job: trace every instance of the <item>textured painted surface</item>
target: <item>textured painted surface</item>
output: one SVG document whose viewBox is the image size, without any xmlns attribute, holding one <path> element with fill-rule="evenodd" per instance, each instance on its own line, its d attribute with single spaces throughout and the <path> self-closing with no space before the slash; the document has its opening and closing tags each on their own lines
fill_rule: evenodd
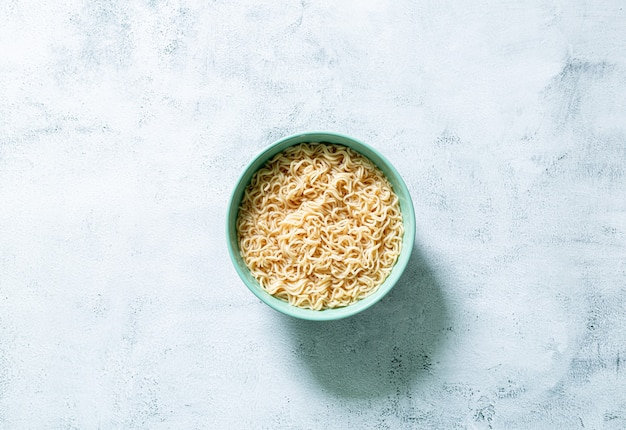
<svg viewBox="0 0 626 430">
<path fill-rule="evenodd" d="M 377 429 L 452 428 L 484 429 L 626 428 L 626 12 L 622 2 L 480 2 L 270 1 L 33 2 L 8 0 L 0 8 L 0 429 L 373 428 Z M 305 129 L 336 130 L 364 140 L 383 152 L 404 176 L 414 199 L 418 220 L 417 245 L 405 277 L 384 301 L 362 315 L 340 322 L 320 324 L 290 320 L 263 306 L 239 282 L 226 253 L 224 227 L 227 199 L 241 168 L 262 148 L 278 137 Z"/>
</svg>

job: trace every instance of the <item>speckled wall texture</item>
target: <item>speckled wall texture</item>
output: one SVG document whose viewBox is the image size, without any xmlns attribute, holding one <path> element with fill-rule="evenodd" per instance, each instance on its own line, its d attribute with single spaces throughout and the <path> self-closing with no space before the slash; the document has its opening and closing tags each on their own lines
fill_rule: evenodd
<svg viewBox="0 0 626 430">
<path fill-rule="evenodd" d="M 0 2 L 0 429 L 575 429 L 626 429 L 626 5 L 619 1 L 438 2 L 434 1 L 20 1 Z M 359 316 L 332 323 L 303 322 L 280 315 L 258 301 L 237 278 L 225 248 L 226 203 L 242 168 L 264 147 L 283 135 L 311 129 L 343 132 L 373 145 L 397 167 L 412 192 L 418 221 L 416 243 L 407 273 L 384 301 Z"/>
</svg>

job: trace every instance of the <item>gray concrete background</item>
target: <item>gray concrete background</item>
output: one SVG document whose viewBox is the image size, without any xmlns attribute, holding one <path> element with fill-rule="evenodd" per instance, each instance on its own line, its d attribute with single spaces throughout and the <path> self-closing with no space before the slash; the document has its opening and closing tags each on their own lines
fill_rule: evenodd
<svg viewBox="0 0 626 430">
<path fill-rule="evenodd" d="M 621 1 L 525 2 L 283 1 L 123 1 L 1 2 L 0 13 L 0 429 L 316 429 L 320 428 L 391 429 L 433 428 L 485 429 L 626 428 L 626 8 Z M 265 146 L 284 135 L 310 129 L 343 132 L 373 145 L 397 166 L 412 192 L 418 220 L 416 246 L 407 272 L 389 297 L 366 313 L 347 320 L 321 324 L 293 320 L 270 310 L 245 289 L 232 267 L 225 246 L 225 214 L 228 197 L 242 168 Z"/>
</svg>

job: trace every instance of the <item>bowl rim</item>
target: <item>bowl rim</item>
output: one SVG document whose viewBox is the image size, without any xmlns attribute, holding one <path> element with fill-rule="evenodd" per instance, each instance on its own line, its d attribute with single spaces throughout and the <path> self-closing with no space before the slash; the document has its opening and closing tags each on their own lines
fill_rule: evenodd
<svg viewBox="0 0 626 430">
<path fill-rule="evenodd" d="M 385 297 L 398 281 L 407 266 L 413 248 L 415 236 L 415 212 L 410 193 L 402 177 L 392 164 L 376 149 L 358 139 L 341 133 L 325 131 L 304 131 L 281 138 L 268 145 L 251 159 L 240 174 L 230 195 L 226 216 L 226 232 L 227 246 L 231 261 L 238 275 L 245 285 L 256 297 L 276 311 L 300 319 L 315 321 L 337 320 L 355 315 L 371 307 Z M 252 276 L 240 254 L 236 228 L 236 221 L 243 192 L 248 185 L 253 175 L 275 155 L 294 145 L 308 142 L 337 144 L 349 147 L 368 159 L 378 167 L 392 185 L 396 194 L 400 200 L 400 207 L 403 218 L 404 229 L 401 252 L 389 275 L 374 293 L 346 307 L 318 310 L 296 307 L 264 291 Z"/>
</svg>

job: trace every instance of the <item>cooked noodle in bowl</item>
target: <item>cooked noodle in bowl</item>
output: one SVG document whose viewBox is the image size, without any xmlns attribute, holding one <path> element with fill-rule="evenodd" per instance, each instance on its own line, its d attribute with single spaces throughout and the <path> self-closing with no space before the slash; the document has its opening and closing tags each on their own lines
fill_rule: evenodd
<svg viewBox="0 0 626 430">
<path fill-rule="evenodd" d="M 415 232 L 413 206 L 406 186 L 392 166 L 373 149 L 354 139 L 334 133 L 306 133 L 285 138 L 273 145 L 256 158 L 243 174 L 231 199 L 228 218 L 229 251 L 239 275 L 254 294 L 275 309 L 296 317 L 315 320 L 343 318 L 361 311 L 381 299 L 397 281 L 408 262 Z"/>
<path fill-rule="evenodd" d="M 267 292 L 296 306 L 317 310 L 347 306 L 366 297 L 384 282 L 400 254 L 403 230 L 402 216 L 397 195 L 381 171 L 365 157 L 344 146 L 320 143 L 304 143 L 290 147 L 271 159 L 263 168 L 256 172 L 242 199 L 237 224 L 241 254 L 256 280 Z"/>
</svg>

